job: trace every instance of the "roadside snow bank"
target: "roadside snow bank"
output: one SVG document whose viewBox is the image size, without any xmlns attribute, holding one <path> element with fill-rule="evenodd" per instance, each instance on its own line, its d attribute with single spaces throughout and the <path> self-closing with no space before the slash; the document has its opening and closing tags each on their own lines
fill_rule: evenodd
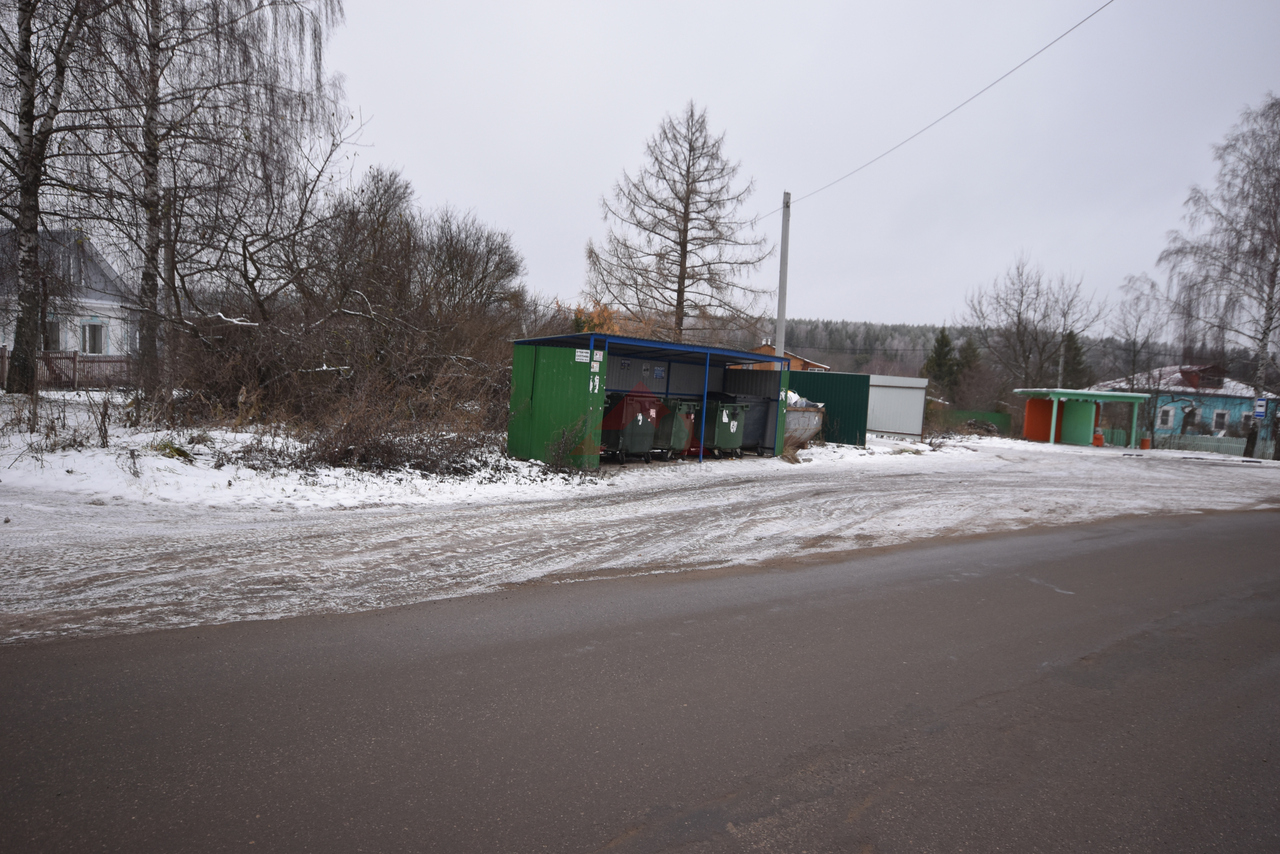
<svg viewBox="0 0 1280 854">
<path fill-rule="evenodd" d="M 1280 507 L 1280 464 L 1203 454 L 1048 446 L 995 438 L 965 438 L 940 448 L 883 441 L 864 449 L 834 445 L 801 452 L 797 466 L 774 459 L 612 465 L 588 478 L 549 475 L 540 465 L 500 460 L 473 478 L 448 480 L 409 472 L 378 476 L 344 470 L 257 470 L 229 461 L 250 436 L 242 433 L 148 433 L 113 430 L 108 448 L 31 451 L 26 434 L 6 433 L 0 446 L 0 530 L 5 559 L 0 567 L 0 642 L 371 609 L 481 592 L 539 578 L 555 581 L 787 561 L 933 537 L 1076 523 L 1119 516 Z"/>
</svg>

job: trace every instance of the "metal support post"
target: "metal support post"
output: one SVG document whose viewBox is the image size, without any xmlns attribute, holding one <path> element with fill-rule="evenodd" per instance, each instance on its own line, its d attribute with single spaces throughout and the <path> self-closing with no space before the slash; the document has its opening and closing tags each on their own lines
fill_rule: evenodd
<svg viewBox="0 0 1280 854">
<path fill-rule="evenodd" d="M 704 381 L 704 389 L 702 405 L 699 462 L 703 461 L 705 450 L 705 430 L 707 419 L 710 353 L 705 353 Z"/>
</svg>

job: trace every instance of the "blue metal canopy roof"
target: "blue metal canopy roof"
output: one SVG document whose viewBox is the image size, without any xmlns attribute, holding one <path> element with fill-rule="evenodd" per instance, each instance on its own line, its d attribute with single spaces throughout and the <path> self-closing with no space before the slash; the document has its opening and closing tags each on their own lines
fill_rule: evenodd
<svg viewBox="0 0 1280 854">
<path fill-rule="evenodd" d="M 738 350 L 700 345 L 635 338 L 610 334 L 585 332 L 564 335 L 515 340 L 514 344 L 545 346 L 558 346 L 585 349 L 597 349 L 602 347 L 611 354 L 658 360 L 671 360 L 680 361 L 680 357 L 697 356 L 699 364 L 709 357 L 711 365 L 721 366 L 735 364 L 770 363 L 786 363 L 786 358 Z"/>
</svg>

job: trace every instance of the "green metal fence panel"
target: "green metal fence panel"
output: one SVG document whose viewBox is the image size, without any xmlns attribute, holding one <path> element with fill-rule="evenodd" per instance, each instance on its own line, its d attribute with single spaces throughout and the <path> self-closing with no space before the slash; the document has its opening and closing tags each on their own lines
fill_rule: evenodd
<svg viewBox="0 0 1280 854">
<path fill-rule="evenodd" d="M 508 451 L 516 458 L 562 463 L 588 469 L 599 468 L 600 429 L 604 401 L 605 367 L 603 350 L 594 352 L 567 347 L 517 345 L 513 354 L 513 369 L 508 431 Z"/>
<path fill-rule="evenodd" d="M 1108 445 L 1124 447 L 1128 446 L 1129 435 L 1127 430 L 1120 428 L 1103 428 L 1104 442 Z"/>
<path fill-rule="evenodd" d="M 531 459 L 535 456 L 531 451 L 532 421 L 532 399 L 534 368 L 536 348 L 530 345 L 516 345 L 513 352 L 512 365 L 512 375 L 508 424 L 507 450 L 511 456 L 520 459 Z"/>
<path fill-rule="evenodd" d="M 1007 413 L 988 411 L 942 410 L 942 420 L 948 427 L 957 427 L 963 425 L 972 420 L 991 423 L 1001 435 L 1010 435 L 1012 428 L 1012 417 Z"/>
<path fill-rule="evenodd" d="M 866 445 L 866 438 L 870 383 L 870 375 L 830 372 L 798 372 L 790 372 L 789 387 L 808 400 L 824 403 L 825 413 L 822 436 L 825 440 L 843 444 Z"/>
</svg>

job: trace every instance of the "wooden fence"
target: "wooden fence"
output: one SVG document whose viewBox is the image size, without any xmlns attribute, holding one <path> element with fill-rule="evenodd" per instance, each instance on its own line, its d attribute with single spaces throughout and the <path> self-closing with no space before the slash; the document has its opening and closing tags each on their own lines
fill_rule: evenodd
<svg viewBox="0 0 1280 854">
<path fill-rule="evenodd" d="M 135 374 L 134 358 L 128 356 L 94 355 L 81 353 L 77 351 L 44 351 L 39 354 L 37 365 L 38 387 L 52 389 L 66 389 L 128 387 L 133 385 Z M 11 355 L 8 347 L 0 347 L 0 388 L 6 384 Z"/>
</svg>

